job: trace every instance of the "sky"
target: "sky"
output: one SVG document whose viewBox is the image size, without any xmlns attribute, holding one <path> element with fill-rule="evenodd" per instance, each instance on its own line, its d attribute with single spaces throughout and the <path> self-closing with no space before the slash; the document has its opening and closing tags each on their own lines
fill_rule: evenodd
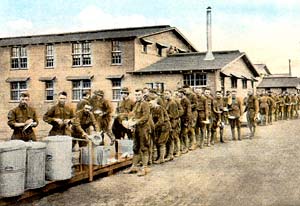
<svg viewBox="0 0 300 206">
<path fill-rule="evenodd" d="M 176 27 L 200 51 L 206 51 L 206 10 L 207 6 L 212 6 L 212 47 L 214 51 L 227 50 L 239 50 L 246 53 L 253 64 L 260 63 L 266 64 L 272 73 L 288 73 L 288 60 L 291 59 L 292 72 L 293 76 L 300 76 L 300 0 L 189 0 L 72 0 L 0 0 L 0 37 L 19 36 L 37 34 L 60 33 L 66 32 L 117 28 L 160 25 L 170 25 Z"/>
</svg>

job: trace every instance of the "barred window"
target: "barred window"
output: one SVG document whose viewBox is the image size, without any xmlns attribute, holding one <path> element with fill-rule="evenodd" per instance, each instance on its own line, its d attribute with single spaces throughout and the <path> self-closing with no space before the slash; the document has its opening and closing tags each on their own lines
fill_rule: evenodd
<svg viewBox="0 0 300 206">
<path fill-rule="evenodd" d="M 82 43 L 73 43 L 72 46 L 72 65 L 75 66 L 86 66 L 91 65 L 91 43 L 89 42 L 84 42 Z"/>
<path fill-rule="evenodd" d="M 113 79 L 111 80 L 112 82 L 112 99 L 113 101 L 117 101 L 121 100 L 121 79 Z"/>
<path fill-rule="evenodd" d="M 54 46 L 52 45 L 46 45 L 46 68 L 53 68 L 54 66 Z"/>
<path fill-rule="evenodd" d="M 27 91 L 27 82 L 25 81 L 21 81 L 19 82 L 11 82 L 10 84 L 11 88 L 10 95 L 11 93 L 10 98 L 12 100 L 19 100 L 20 98 L 20 93 L 26 91 Z"/>
<path fill-rule="evenodd" d="M 82 94 L 86 91 L 90 92 L 91 88 L 91 80 L 76 80 L 72 81 L 72 100 L 78 100 L 82 99 Z"/>
<path fill-rule="evenodd" d="M 52 80 L 48 81 L 45 81 L 45 100 L 54 100 L 54 81 Z"/>
<path fill-rule="evenodd" d="M 122 64 L 122 58 L 121 43 L 120 41 L 112 41 L 112 64 Z"/>
<path fill-rule="evenodd" d="M 242 87 L 243 89 L 247 89 L 247 79 L 243 79 L 242 82 Z"/>
<path fill-rule="evenodd" d="M 157 91 L 162 93 L 163 92 L 165 87 L 164 88 L 164 83 L 160 82 L 149 82 L 151 83 L 146 83 L 147 88 L 153 89 Z"/>
<path fill-rule="evenodd" d="M 26 69 L 27 67 L 27 52 L 26 47 L 22 47 L 21 46 L 17 47 L 13 47 L 11 51 L 11 68 L 16 69 Z"/>
<path fill-rule="evenodd" d="M 199 86 L 207 86 L 207 74 L 195 73 L 191 73 L 193 74 L 184 74 L 183 79 L 183 83 L 184 85 L 188 85 L 192 87 Z"/>
</svg>

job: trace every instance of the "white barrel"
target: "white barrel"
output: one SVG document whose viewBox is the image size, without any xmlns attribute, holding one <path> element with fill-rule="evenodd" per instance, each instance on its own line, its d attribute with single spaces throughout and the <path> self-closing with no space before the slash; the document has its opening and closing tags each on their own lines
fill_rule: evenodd
<svg viewBox="0 0 300 206">
<path fill-rule="evenodd" d="M 25 189 L 33 189 L 40 188 L 46 185 L 45 177 L 45 173 L 46 153 L 46 143 L 40 142 L 26 142 L 27 151 L 26 164 L 26 172 Z"/>
<path fill-rule="evenodd" d="M 18 140 L 13 140 L 5 142 L 1 142 L 0 147 L 0 197 L 11 197 L 20 195 L 24 193 L 25 181 L 25 176 L 26 154 L 26 146 L 24 141 Z"/>
<path fill-rule="evenodd" d="M 72 137 L 68 136 L 49 136 L 42 140 L 47 143 L 46 154 L 46 179 L 49 180 L 63 180 L 70 179 L 72 176 Z"/>
</svg>

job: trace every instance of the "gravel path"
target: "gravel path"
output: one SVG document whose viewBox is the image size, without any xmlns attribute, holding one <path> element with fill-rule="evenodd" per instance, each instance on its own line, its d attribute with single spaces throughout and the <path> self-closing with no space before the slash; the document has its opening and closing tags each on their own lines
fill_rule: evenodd
<svg viewBox="0 0 300 206">
<path fill-rule="evenodd" d="M 262 126 L 258 128 L 257 136 L 254 140 L 244 139 L 240 141 L 231 141 L 225 144 L 218 144 L 210 148 L 199 149 L 182 156 L 174 161 L 152 167 L 150 173 L 144 177 L 138 177 L 134 175 L 126 175 L 121 173 L 89 183 L 76 186 L 61 193 L 56 193 L 43 198 L 30 204 L 22 204 L 26 206 L 95 206 L 107 205 L 111 206 L 118 205 L 147 205 L 151 206 L 186 205 L 243 206 L 251 205 L 256 206 L 274 205 L 283 206 L 300 205 L 300 133 L 299 120 L 276 122 L 269 126 Z M 247 135 L 248 129 L 243 128 L 242 132 Z M 228 135 L 230 129 L 226 127 Z"/>
</svg>

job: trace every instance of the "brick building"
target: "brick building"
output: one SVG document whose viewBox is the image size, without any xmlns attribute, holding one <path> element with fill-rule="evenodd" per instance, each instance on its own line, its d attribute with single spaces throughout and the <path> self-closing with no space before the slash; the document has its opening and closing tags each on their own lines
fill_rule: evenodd
<svg viewBox="0 0 300 206">
<path fill-rule="evenodd" d="M 275 75 L 264 77 L 260 83 L 257 87 L 257 91 L 260 92 L 264 92 L 271 91 L 276 93 L 279 94 L 283 92 L 295 93 L 299 93 L 300 89 L 300 79 L 297 77 L 293 77 L 288 74 L 282 75 L 284 74 L 275 74 Z"/>
<path fill-rule="evenodd" d="M 220 89 L 226 90 L 234 88 L 242 95 L 247 88 L 255 88 L 255 78 L 258 74 L 245 53 L 237 51 L 213 52 L 215 59 L 208 61 L 203 60 L 205 53 L 198 53 L 196 49 L 180 32 L 177 28 L 166 25 L 157 26 L 91 31 L 57 34 L 16 37 L 0 38 L 0 68 L 1 72 L 0 91 L 1 102 L 0 107 L 0 119 L 3 123 L 7 121 L 6 117 L 9 110 L 17 105 L 20 92 L 27 91 L 31 94 L 31 103 L 37 110 L 41 122 L 38 128 L 38 136 L 45 136 L 50 126 L 45 123 L 41 119 L 47 108 L 55 103 L 57 92 L 64 90 L 69 94 L 68 101 L 75 105 L 82 96 L 83 91 L 101 89 L 105 91 L 105 98 L 109 99 L 114 105 L 120 98 L 120 88 L 125 86 L 132 90 L 138 87 L 154 87 L 176 89 L 179 85 L 186 84 L 193 86 L 206 86 L 211 87 L 213 91 Z M 6 123 L 0 128 L 0 133 L 7 134 L 10 130 Z M 170 53 L 170 47 L 176 52 Z M 5 136 L 0 139 L 9 138 Z"/>
</svg>

